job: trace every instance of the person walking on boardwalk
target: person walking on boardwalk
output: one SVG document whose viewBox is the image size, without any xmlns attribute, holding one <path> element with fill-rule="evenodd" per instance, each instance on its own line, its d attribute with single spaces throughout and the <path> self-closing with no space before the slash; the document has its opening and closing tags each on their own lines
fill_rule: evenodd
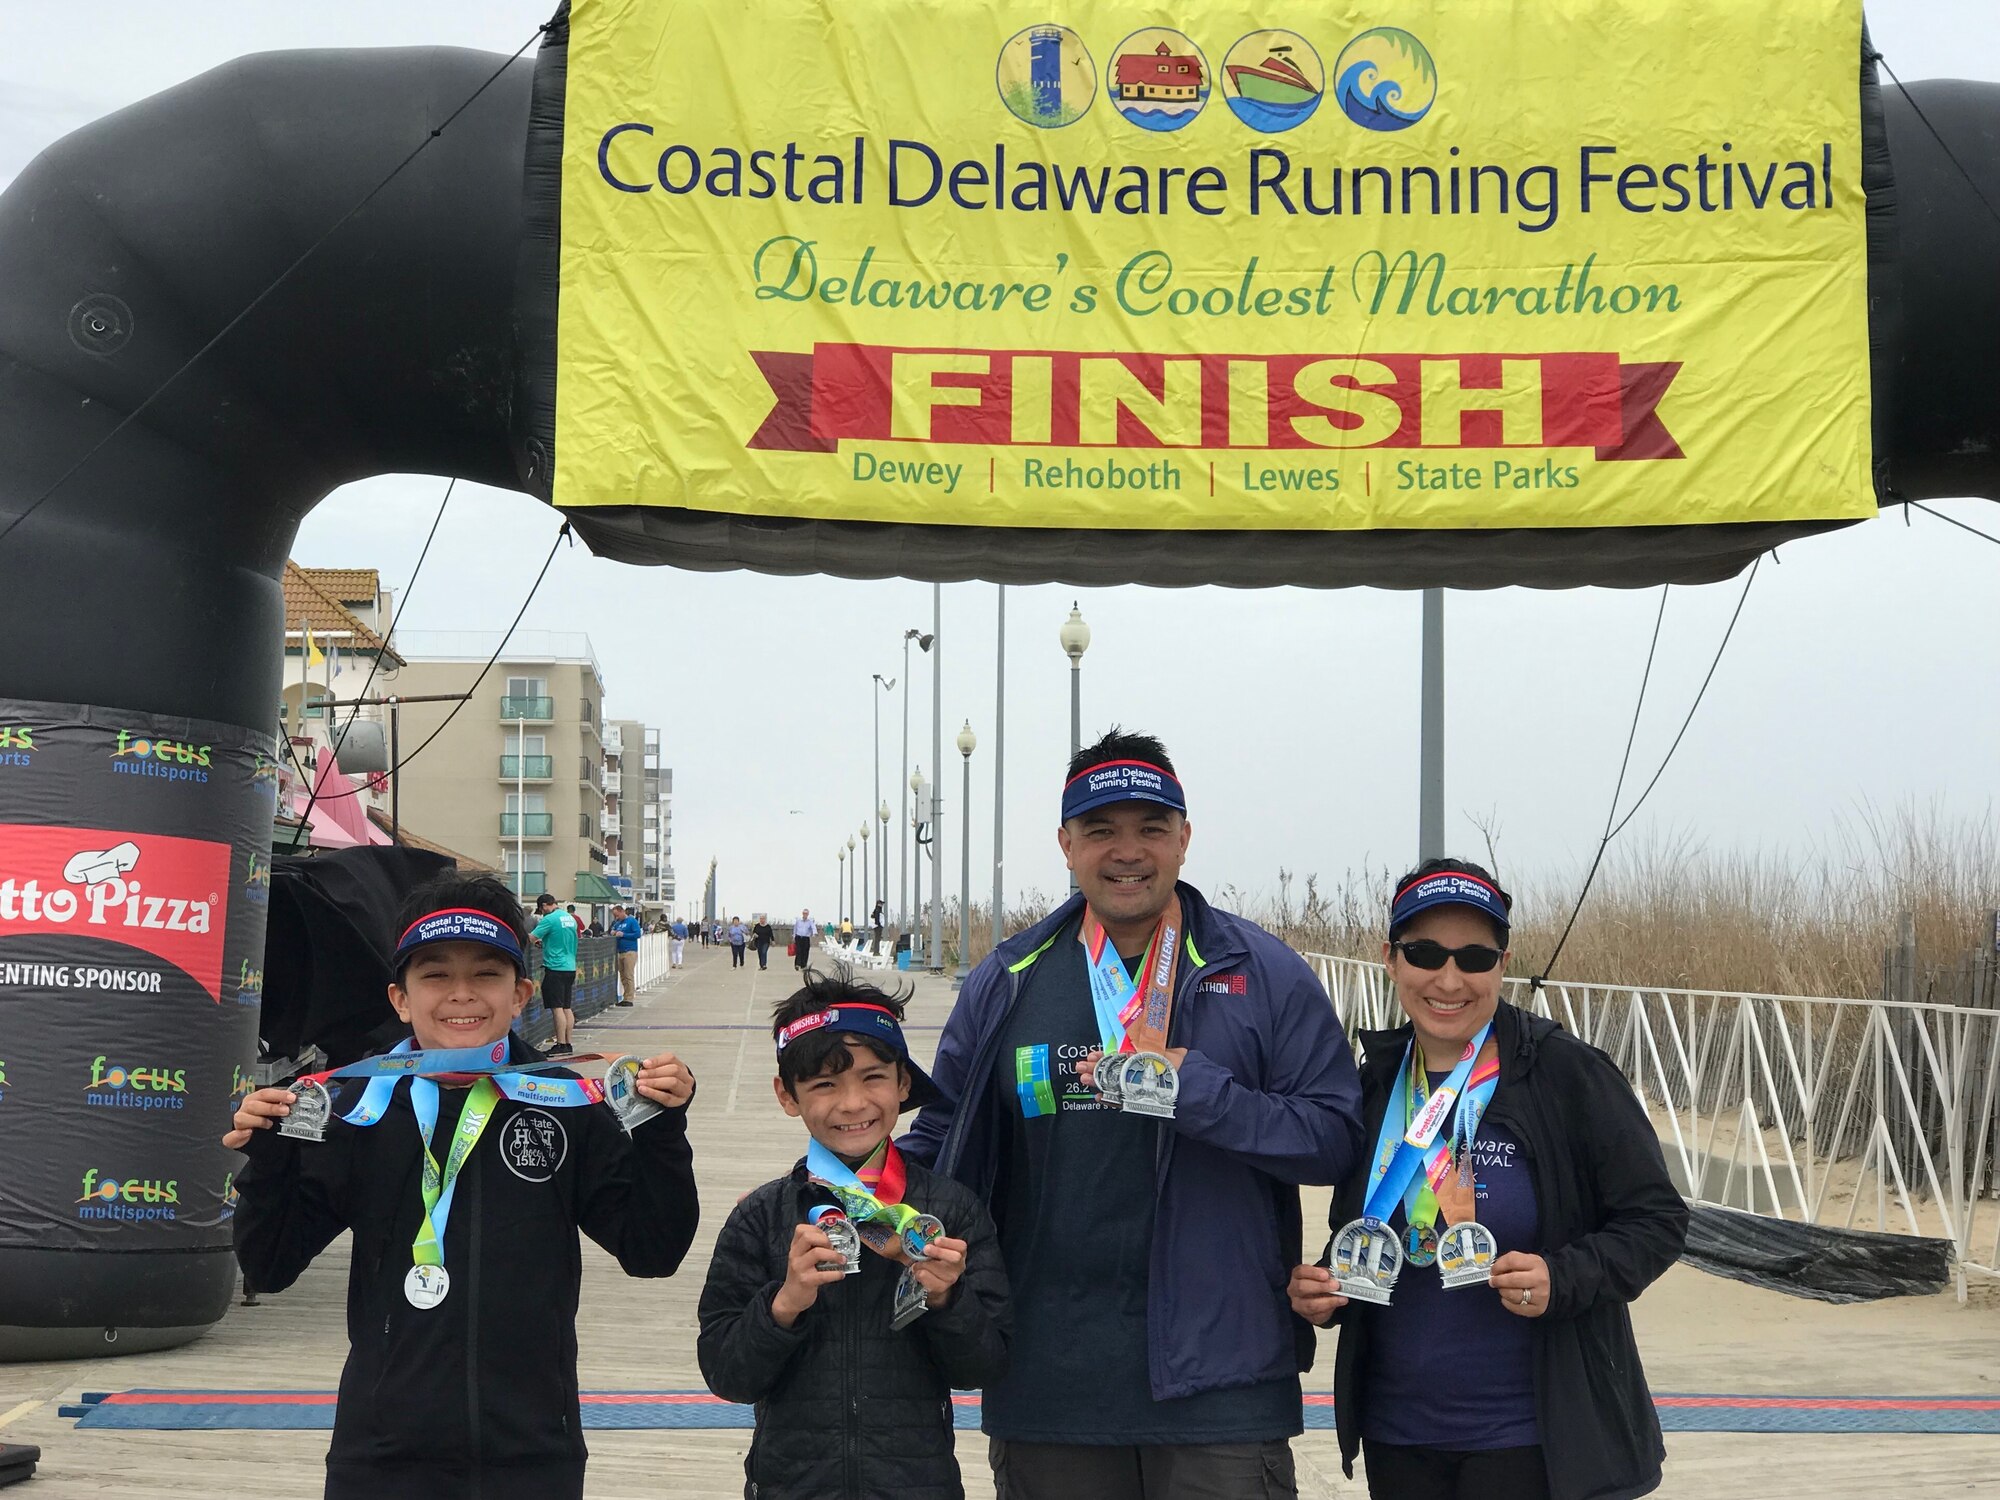
<svg viewBox="0 0 2000 1500">
<path fill-rule="evenodd" d="M 684 966 L 684 952 L 688 931 L 686 921 L 677 917 L 669 925 L 668 929 L 670 944 L 670 968 L 678 969 Z"/>
<path fill-rule="evenodd" d="M 908 1157 L 967 1184 L 990 1204 L 1015 1300 L 1010 1373 L 986 1389 L 982 1417 L 999 1500 L 1164 1500 L 1297 1494 L 1289 1439 L 1304 1426 L 1299 1373 L 1310 1365 L 1309 1331 L 1292 1316 L 1284 1288 L 1303 1236 L 1298 1185 L 1340 1182 L 1361 1159 L 1360 1094 L 1354 1063 L 1324 990 L 1299 954 L 1249 921 L 1216 908 L 1179 876 L 1192 833 L 1181 784 L 1159 740 L 1113 731 L 1070 762 L 1057 837 L 1079 891 L 1044 921 L 1003 943 L 970 974 L 944 1028 L 932 1074 L 944 1098 L 921 1112 L 901 1146 Z"/>
<path fill-rule="evenodd" d="M 816 928 L 810 917 L 809 909 L 802 909 L 793 929 L 794 938 L 793 951 L 795 967 L 801 970 L 808 969 L 811 944 L 816 932 Z"/>
<path fill-rule="evenodd" d="M 768 969 L 768 953 L 775 939 L 774 931 L 767 915 L 759 913 L 755 919 L 752 931 L 752 938 L 755 946 L 760 971 Z"/>
<path fill-rule="evenodd" d="M 1333 1388 L 1344 1468 L 1362 1454 L 1373 1500 L 1578 1500 L 1645 1495 L 1660 1484 L 1664 1444 L 1632 1330 L 1628 1306 L 1681 1255 L 1690 1211 L 1668 1176 L 1657 1132 L 1611 1058 L 1502 999 L 1513 902 L 1488 871 L 1467 861 L 1432 860 L 1396 884 L 1382 954 L 1406 1023 L 1393 1031 L 1362 1033 L 1363 1122 L 1378 1148 L 1340 1184 L 1329 1221 L 1335 1235 L 1318 1265 L 1296 1267 L 1289 1287 L 1293 1309 L 1314 1325 L 1340 1324 Z M 1380 1230 L 1399 1272 L 1353 1263 L 1360 1238 Z"/>
<path fill-rule="evenodd" d="M 742 968 L 745 962 L 745 949 L 749 933 L 739 918 L 731 918 L 727 931 L 727 940 L 731 949 L 732 961 L 732 968 Z"/>
</svg>

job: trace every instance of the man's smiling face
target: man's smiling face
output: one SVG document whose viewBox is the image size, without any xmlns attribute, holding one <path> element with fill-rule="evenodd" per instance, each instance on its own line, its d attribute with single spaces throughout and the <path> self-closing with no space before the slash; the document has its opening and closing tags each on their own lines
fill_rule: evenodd
<svg viewBox="0 0 2000 1500">
<path fill-rule="evenodd" d="M 1098 918 L 1117 939 L 1155 923 L 1168 905 L 1185 858 L 1192 829 L 1184 814 L 1152 801 L 1116 802 L 1079 815 L 1059 827 L 1059 842 L 1079 888 Z"/>
</svg>

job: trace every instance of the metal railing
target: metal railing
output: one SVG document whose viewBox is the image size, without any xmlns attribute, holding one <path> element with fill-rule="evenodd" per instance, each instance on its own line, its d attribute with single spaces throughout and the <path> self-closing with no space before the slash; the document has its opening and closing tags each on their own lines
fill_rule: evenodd
<svg viewBox="0 0 2000 1500">
<path fill-rule="evenodd" d="M 1700 991 L 1552 981 L 1539 991 L 1513 978 L 1506 997 L 1610 1055 L 1655 1121 L 1673 1176 L 1690 1199 L 1828 1227 L 1908 1234 L 1949 1240 L 1961 1273 L 2000 1274 L 2000 1010 L 1949 1005 Z M 1347 1033 L 1400 1026 L 1403 1017 L 1381 964 L 1307 953 Z"/>
<path fill-rule="evenodd" d="M 546 838 L 553 836 L 553 814 L 545 812 L 537 813 L 500 813 L 500 836 L 507 838 L 515 837 Z"/>
<path fill-rule="evenodd" d="M 501 779 L 548 780 L 553 779 L 553 756 L 531 754 L 524 756 L 504 754 L 500 758 L 499 775 Z"/>
<path fill-rule="evenodd" d="M 554 699 L 548 696 L 516 696 L 508 695 L 501 698 L 500 717 L 504 720 L 553 721 Z"/>
</svg>

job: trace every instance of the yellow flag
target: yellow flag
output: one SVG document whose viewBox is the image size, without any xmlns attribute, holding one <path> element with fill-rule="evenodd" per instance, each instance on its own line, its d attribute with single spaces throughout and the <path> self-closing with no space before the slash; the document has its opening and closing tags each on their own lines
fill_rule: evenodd
<svg viewBox="0 0 2000 1500">
<path fill-rule="evenodd" d="M 314 667 L 321 665 L 324 660 L 324 654 L 318 647 L 313 639 L 309 623 L 304 625 L 304 648 L 307 666 Z"/>
</svg>

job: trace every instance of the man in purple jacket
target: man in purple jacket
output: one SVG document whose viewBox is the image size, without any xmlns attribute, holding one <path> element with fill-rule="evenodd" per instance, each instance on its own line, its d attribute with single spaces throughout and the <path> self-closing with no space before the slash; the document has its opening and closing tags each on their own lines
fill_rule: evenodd
<svg viewBox="0 0 2000 1500">
<path fill-rule="evenodd" d="M 901 1150 L 988 1198 L 1016 1299 L 1010 1374 L 984 1393 L 984 1420 L 999 1499 L 1194 1500 L 1198 1497 L 1295 1495 L 1290 1438 L 1303 1428 L 1299 1373 L 1311 1365 L 1312 1330 L 1290 1312 L 1285 1287 L 1302 1242 L 1298 1185 L 1338 1182 L 1362 1152 L 1356 1067 L 1324 991 L 1300 956 L 1251 922 L 1214 908 L 1178 878 L 1191 834 L 1181 785 L 1159 740 L 1114 731 L 1071 760 L 1058 837 L 1079 893 L 1042 923 L 1005 943 L 969 976 L 941 1039 L 932 1073 L 946 1099 L 921 1112 Z M 1165 1058 L 1150 1074 L 1172 1117 L 1140 1113 L 1143 1066 L 1097 1064 L 1120 1046 Z M 1122 1106 L 1094 1085 L 1101 1070 L 1110 1089 L 1127 1080 Z"/>
</svg>

